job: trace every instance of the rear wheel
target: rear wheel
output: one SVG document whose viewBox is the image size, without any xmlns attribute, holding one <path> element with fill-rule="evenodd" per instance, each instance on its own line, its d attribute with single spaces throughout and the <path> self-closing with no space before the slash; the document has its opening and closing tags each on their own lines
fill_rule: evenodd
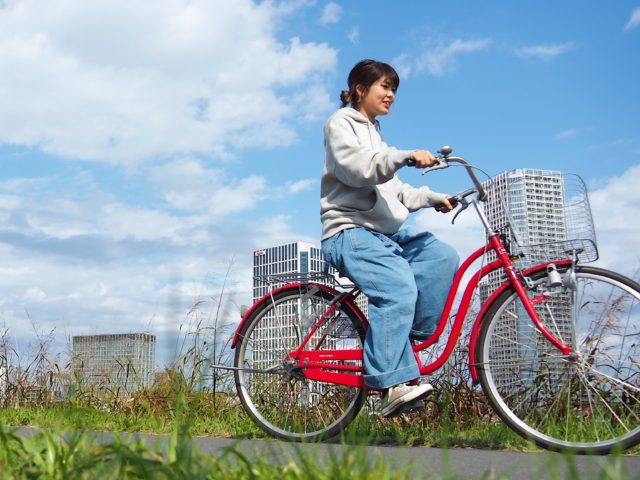
<svg viewBox="0 0 640 480">
<path fill-rule="evenodd" d="M 477 358 L 481 384 L 493 408 L 509 427 L 542 447 L 553 450 L 605 454 L 617 449 L 626 449 L 640 443 L 640 285 L 630 279 L 609 271 L 591 267 L 577 267 L 575 277 L 563 269 L 563 286 L 550 286 L 544 271 L 531 276 L 536 288 L 528 293 L 531 298 L 537 297 L 536 310 L 544 324 L 556 336 L 580 354 L 577 360 L 568 359 L 536 329 L 513 288 L 508 289 L 495 300 L 483 319 L 479 339 Z"/>
<path fill-rule="evenodd" d="M 362 389 L 306 379 L 295 363 L 285 361 L 285 357 L 299 346 L 317 320 L 329 309 L 334 296 L 329 292 L 316 285 L 302 285 L 280 291 L 264 301 L 253 313 L 240 333 L 235 356 L 235 366 L 241 368 L 235 372 L 236 387 L 241 401 L 247 412 L 257 424 L 269 434 L 283 439 L 297 441 L 309 441 L 332 437 L 342 431 L 355 417 L 361 408 L 366 397 L 366 391 Z M 362 349 L 365 334 L 363 326 L 357 315 L 343 303 L 335 310 L 307 344 L 306 350 Z M 362 364 L 351 360 L 351 364 Z"/>
</svg>

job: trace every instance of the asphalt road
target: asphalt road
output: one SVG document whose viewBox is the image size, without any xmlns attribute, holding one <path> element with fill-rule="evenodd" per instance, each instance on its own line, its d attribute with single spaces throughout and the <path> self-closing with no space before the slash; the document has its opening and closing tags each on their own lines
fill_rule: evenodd
<svg viewBox="0 0 640 480">
<path fill-rule="evenodd" d="M 613 478 L 628 479 L 640 479 L 640 456 L 565 456 L 561 454 L 548 452 L 534 452 L 530 453 L 454 448 L 447 449 L 420 447 L 364 446 L 346 446 L 335 444 L 294 444 L 272 440 L 243 440 L 209 437 L 196 437 L 192 440 L 200 451 L 216 456 L 227 455 L 234 459 L 234 451 L 249 459 L 256 458 L 267 459 L 274 464 L 297 462 L 302 457 L 311 458 L 321 466 L 332 458 L 341 460 L 345 452 L 355 452 L 366 455 L 367 459 L 382 458 L 393 467 L 404 467 L 411 465 L 412 478 L 458 478 L 466 480 L 481 479 L 491 480 L 496 479 L 522 480 L 543 479 L 602 479 L 606 471 L 612 473 Z M 144 439 L 148 446 L 165 447 L 168 437 L 164 435 L 131 434 L 131 439 Z M 112 433 L 93 433 L 100 442 L 110 442 L 114 438 Z M 20 427 L 18 433 L 28 436 L 33 435 L 37 430 Z"/>
</svg>

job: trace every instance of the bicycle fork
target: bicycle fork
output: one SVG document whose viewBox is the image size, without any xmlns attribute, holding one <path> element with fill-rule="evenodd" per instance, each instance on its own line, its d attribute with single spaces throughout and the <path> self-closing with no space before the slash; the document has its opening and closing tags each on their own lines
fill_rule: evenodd
<svg viewBox="0 0 640 480">
<path fill-rule="evenodd" d="M 519 273 L 513 264 L 508 254 L 497 237 L 492 237 L 491 241 L 495 243 L 494 248 L 499 258 L 503 261 L 505 271 L 519 298 L 522 304 L 535 326 L 542 335 L 567 357 L 570 361 L 574 361 L 578 359 L 578 353 L 571 347 L 567 345 L 555 336 L 542 321 L 535 308 L 538 303 L 551 299 L 545 291 L 536 297 L 530 298 L 527 290 L 520 279 Z M 551 285 L 558 281 L 562 284 L 562 280 L 559 273 L 554 263 L 550 262 L 546 267 L 548 277 Z"/>
</svg>

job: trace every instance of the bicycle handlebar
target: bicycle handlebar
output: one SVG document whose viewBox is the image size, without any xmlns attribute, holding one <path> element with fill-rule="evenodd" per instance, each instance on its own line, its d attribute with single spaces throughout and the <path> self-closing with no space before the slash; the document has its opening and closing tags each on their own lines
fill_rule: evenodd
<svg viewBox="0 0 640 480">
<path fill-rule="evenodd" d="M 423 175 L 431 171 L 441 169 L 448 168 L 451 162 L 463 165 L 476 188 L 478 195 L 478 200 L 485 201 L 487 197 L 486 191 L 477 177 L 472 167 L 464 158 L 455 156 L 453 157 L 449 157 L 453 149 L 449 146 L 443 146 L 438 152 L 437 163 L 433 166 L 425 168 L 422 173 Z"/>
<path fill-rule="evenodd" d="M 454 208 L 459 204 L 463 203 L 464 205 L 464 200 L 466 197 L 478 192 L 476 188 L 471 188 L 453 196 L 449 197 L 449 201 L 452 207 Z M 439 211 L 444 207 L 444 203 L 437 203 L 432 207 Z"/>
</svg>

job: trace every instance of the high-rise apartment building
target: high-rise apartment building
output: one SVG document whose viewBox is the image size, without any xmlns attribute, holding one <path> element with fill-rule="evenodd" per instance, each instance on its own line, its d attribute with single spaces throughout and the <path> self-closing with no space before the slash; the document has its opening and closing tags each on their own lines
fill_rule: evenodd
<svg viewBox="0 0 640 480">
<path fill-rule="evenodd" d="M 579 205 L 575 202 L 586 201 L 586 192 L 581 180 L 577 177 L 554 171 L 527 169 L 519 169 L 500 174 L 485 183 L 488 197 L 485 207 L 488 219 L 495 229 L 506 234 L 512 245 L 512 253 L 524 253 L 518 263 L 523 268 L 561 257 L 568 258 L 572 255 L 566 251 L 570 246 L 569 242 L 582 238 L 595 239 L 592 220 L 581 217 L 581 222 L 576 221 L 575 210 L 590 212 L 584 205 Z M 494 354 L 508 363 L 508 359 L 514 359 L 513 368 L 503 371 L 502 384 L 512 383 L 515 387 L 520 383 L 516 379 L 534 375 L 531 366 L 514 360 L 532 356 L 536 350 L 553 348 L 535 332 L 527 314 L 523 311 L 505 312 L 500 326 L 505 329 L 504 335 L 494 335 Z M 554 330 L 568 343 L 572 342 L 572 301 L 569 291 L 554 296 Z M 505 279 L 501 270 L 489 274 L 487 281 L 480 286 L 480 295 L 483 302 Z M 580 255 L 592 255 L 587 250 Z M 517 365 L 527 365 L 525 371 Z M 521 245 L 515 245 L 516 237 Z"/>
<path fill-rule="evenodd" d="M 257 301 L 272 290 L 282 285 L 298 280 L 304 282 L 305 277 L 314 281 L 327 284 L 328 280 L 317 274 L 325 271 L 328 267 L 322 258 L 322 251 L 317 247 L 307 242 L 293 242 L 286 244 L 268 247 L 254 251 L 253 258 L 253 302 Z M 303 315 L 313 317 L 313 313 L 302 313 L 314 311 L 314 302 L 307 300 L 301 299 L 296 302 L 280 306 L 265 317 L 254 333 L 257 340 L 252 351 L 253 366 L 268 366 L 272 360 L 274 351 L 283 352 L 289 348 L 293 348 L 299 339 L 299 330 Z M 335 343 L 330 338 L 331 346 Z"/>
<path fill-rule="evenodd" d="M 130 333 L 128 334 L 109 334 L 82 336 L 74 336 L 72 340 L 72 368 L 75 375 L 79 378 L 83 385 L 107 386 L 113 391 L 120 387 L 122 393 L 135 391 L 152 385 L 154 372 L 156 336 L 144 333 Z"/>
<path fill-rule="evenodd" d="M 324 261 L 321 249 L 309 243 L 303 242 L 294 242 L 270 247 L 254 251 L 253 260 L 253 297 L 254 303 L 275 288 L 295 280 L 302 282 L 308 280 L 329 285 L 335 287 L 331 279 L 338 273 Z M 259 341 L 255 342 L 252 351 L 253 366 L 270 365 L 276 351 L 283 352 L 295 347 L 300 342 L 300 328 L 308 328 L 324 313 L 327 303 L 317 302 L 312 298 L 306 299 L 301 298 L 296 302 L 289 302 L 280 306 L 265 317 L 254 334 Z M 325 341 L 325 348 L 338 348 L 339 336 L 329 336 Z M 362 293 L 356 300 L 357 305 L 367 315 L 367 299 Z M 315 341 L 322 337 L 322 333 L 317 331 Z M 326 270 L 328 277 L 322 275 Z M 265 348 L 258 348 L 264 344 Z"/>
<path fill-rule="evenodd" d="M 324 271 L 326 264 L 323 259 L 321 250 L 312 244 L 304 242 L 294 242 L 265 248 L 254 251 L 253 258 L 253 301 L 256 301 L 269 292 L 274 285 L 266 281 L 267 277 L 272 276 L 301 275 L 312 273 L 320 273 Z"/>
<path fill-rule="evenodd" d="M 531 169 L 518 169 L 497 175 L 484 184 L 488 193 L 488 199 L 484 206 L 488 217 L 495 229 L 506 233 L 512 243 L 516 240 L 515 229 L 524 256 L 522 260 L 523 264 L 529 266 L 560 257 L 568 258 L 569 254 L 565 250 L 578 244 L 583 250 L 578 257 L 583 261 L 593 261 L 598 257 L 595 248 L 595 234 L 590 212 L 585 185 L 579 177 L 555 171 Z"/>
<path fill-rule="evenodd" d="M 564 182 L 562 173 L 554 171 L 526 169 L 518 169 L 497 175 L 484 184 L 489 196 L 484 206 L 488 217 L 494 228 L 507 234 L 512 244 L 515 239 L 513 228 L 517 231 L 518 238 L 526 250 L 522 261 L 532 266 L 550 257 L 549 249 L 553 247 L 554 242 L 561 242 L 567 239 L 567 230 L 564 205 Z M 500 281 L 496 276 L 501 274 L 494 272 L 491 282 Z M 533 250 L 527 247 L 540 244 L 540 247 Z M 509 227 L 508 215 L 510 215 L 513 229 Z"/>
<path fill-rule="evenodd" d="M 273 276 L 299 276 L 303 279 L 305 275 L 309 275 L 319 283 L 329 283 L 316 275 L 325 271 L 330 275 L 335 277 L 338 273 L 324 261 L 321 249 L 311 243 L 303 242 L 294 242 L 257 250 L 253 254 L 253 301 L 255 302 L 275 287 L 282 285 L 287 282 L 278 282 Z M 367 314 L 367 297 L 360 293 L 355 302 L 365 315 Z"/>
</svg>

